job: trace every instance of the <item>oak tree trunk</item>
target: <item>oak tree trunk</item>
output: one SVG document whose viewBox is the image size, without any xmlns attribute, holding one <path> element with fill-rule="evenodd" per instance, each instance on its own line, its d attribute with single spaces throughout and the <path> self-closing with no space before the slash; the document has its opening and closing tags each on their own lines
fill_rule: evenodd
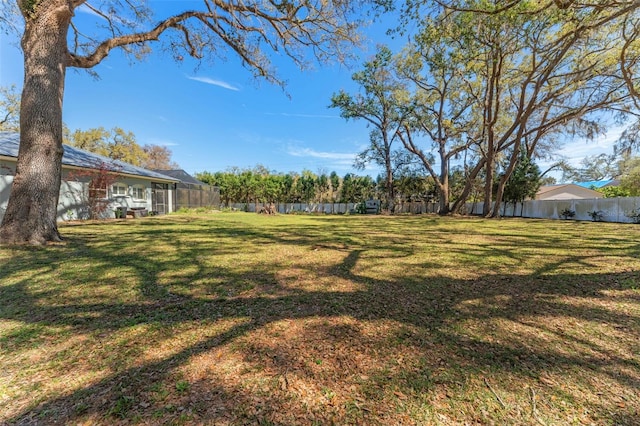
<svg viewBox="0 0 640 426">
<path fill-rule="evenodd" d="M 26 23 L 21 45 L 24 55 L 24 82 L 20 111 L 20 145 L 16 171 L 9 201 L 0 229 L 0 242 L 6 244 L 41 244 L 62 240 L 57 228 L 57 207 L 60 188 L 62 149 L 62 105 L 67 53 L 67 34 L 72 14 L 67 0 L 49 0 L 34 3 L 31 10 L 22 10 Z"/>
<path fill-rule="evenodd" d="M 493 190 L 494 178 L 493 174 L 495 170 L 495 163 L 494 165 L 495 158 L 493 150 L 493 145 L 490 145 L 486 157 L 487 157 L 486 162 L 485 168 L 486 172 L 484 190 L 483 215 L 485 217 L 491 217 L 493 213 L 494 204 L 493 203 Z"/>
<path fill-rule="evenodd" d="M 395 214 L 395 187 L 393 175 L 393 170 L 389 154 L 388 154 L 385 162 L 386 174 L 387 196 L 387 208 L 390 214 Z M 386 152 L 390 152 L 390 149 Z"/>
<path fill-rule="evenodd" d="M 450 206 L 450 199 L 449 176 L 450 172 L 449 163 L 449 157 L 446 156 L 443 142 L 440 145 L 440 158 L 441 160 L 440 181 L 438 185 L 439 197 L 439 205 L 438 214 L 443 216 L 451 213 Z"/>
<path fill-rule="evenodd" d="M 485 167 L 486 158 L 480 158 L 477 164 L 471 170 L 466 178 L 465 185 L 462 192 L 453 204 L 451 208 L 451 212 L 459 212 L 463 206 L 466 202 L 473 188 L 473 183 L 482 169 Z"/>
</svg>

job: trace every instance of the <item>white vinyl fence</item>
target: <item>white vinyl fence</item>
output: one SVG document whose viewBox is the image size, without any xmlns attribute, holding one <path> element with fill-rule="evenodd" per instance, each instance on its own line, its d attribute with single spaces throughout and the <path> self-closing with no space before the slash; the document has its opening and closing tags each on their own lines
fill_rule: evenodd
<svg viewBox="0 0 640 426">
<path fill-rule="evenodd" d="M 627 215 L 640 207 L 640 197 L 619 197 L 613 198 L 562 200 L 545 201 L 537 200 L 529 200 L 515 205 L 515 215 L 514 213 L 514 203 L 502 204 L 500 214 L 505 217 L 517 217 L 551 219 L 561 219 L 561 212 L 567 209 L 575 212 L 575 216 L 570 219 L 588 221 L 593 220 L 589 212 L 600 212 L 602 221 L 611 222 L 631 223 L 632 221 Z M 342 214 L 355 211 L 357 203 L 276 203 L 276 212 L 283 214 L 287 214 L 299 212 L 333 214 Z M 437 203 L 419 202 L 396 204 L 396 214 L 414 214 L 437 213 Z M 263 203 L 235 203 L 228 207 L 241 211 L 256 212 L 269 204 Z M 467 214 L 482 214 L 482 202 L 476 203 L 467 203 L 465 206 Z"/>
<path fill-rule="evenodd" d="M 593 220 L 589 212 L 600 212 L 602 221 L 611 222 L 631 223 L 632 221 L 627 215 L 640 207 L 640 197 L 619 197 L 615 198 L 586 199 L 564 200 L 529 200 L 515 205 L 515 215 L 514 212 L 514 204 L 511 203 L 501 206 L 500 214 L 505 217 L 509 217 L 513 216 L 530 218 L 561 219 L 561 213 L 566 209 L 573 211 L 575 215 L 571 220 Z M 467 214 L 477 214 L 481 213 L 482 207 L 482 203 L 466 203 Z"/>
</svg>

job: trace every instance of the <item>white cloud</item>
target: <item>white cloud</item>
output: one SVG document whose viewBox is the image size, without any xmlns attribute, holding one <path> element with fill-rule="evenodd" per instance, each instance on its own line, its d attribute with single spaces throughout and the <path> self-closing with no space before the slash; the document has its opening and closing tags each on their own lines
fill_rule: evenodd
<svg viewBox="0 0 640 426">
<path fill-rule="evenodd" d="M 584 157 L 613 152 L 613 147 L 620 137 L 620 136 L 627 126 L 617 126 L 609 129 L 604 135 L 600 135 L 592 140 L 579 140 L 567 143 L 558 153 L 561 157 L 566 158 L 569 163 L 574 166 L 578 166 Z"/>
<path fill-rule="evenodd" d="M 610 128 L 606 133 L 597 137 L 592 140 L 581 139 L 565 143 L 561 149 L 557 151 L 553 158 L 538 162 L 539 167 L 544 171 L 560 160 L 566 160 L 572 167 L 582 167 L 581 163 L 584 158 L 598 155 L 603 153 L 608 154 L 613 153 L 613 147 L 627 126 L 615 126 Z M 547 174 L 553 177 L 560 181 L 562 174 L 557 168 Z"/>
<path fill-rule="evenodd" d="M 75 11 L 92 15 L 98 17 L 105 19 L 101 16 L 101 15 L 97 13 L 92 9 L 89 7 L 88 7 L 86 3 L 84 3 L 74 10 Z"/>
<path fill-rule="evenodd" d="M 346 153 L 324 152 L 314 150 L 309 148 L 290 147 L 291 146 L 287 148 L 287 153 L 292 156 L 301 157 L 307 157 L 325 159 L 341 161 L 348 161 L 352 162 L 355 158 L 356 154 L 352 153 Z"/>
<path fill-rule="evenodd" d="M 155 138 L 151 138 L 147 140 L 148 145 L 149 144 L 161 146 L 167 146 L 165 147 L 172 146 L 179 146 L 180 144 L 173 141 L 169 140 Z"/>
<path fill-rule="evenodd" d="M 241 88 L 228 83 L 221 80 L 217 80 L 206 77 L 187 76 L 188 79 L 216 86 L 230 90 L 235 91 L 239 91 Z"/>
<path fill-rule="evenodd" d="M 339 171 L 353 171 L 353 165 L 356 154 L 354 153 L 346 153 L 319 151 L 309 148 L 292 145 L 288 145 L 285 150 L 286 154 L 299 159 L 300 163 L 311 169 L 316 168 L 320 168 Z"/>
</svg>

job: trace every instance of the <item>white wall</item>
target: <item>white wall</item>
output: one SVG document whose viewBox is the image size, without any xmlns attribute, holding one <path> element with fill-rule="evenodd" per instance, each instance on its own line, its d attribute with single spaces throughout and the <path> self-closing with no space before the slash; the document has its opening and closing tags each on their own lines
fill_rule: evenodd
<svg viewBox="0 0 640 426">
<path fill-rule="evenodd" d="M 13 176 L 15 172 L 15 163 L 6 161 L 4 160 L 0 160 L 0 219 L 1 221 L 7 208 L 7 204 L 13 180 Z"/>
<path fill-rule="evenodd" d="M 74 176 L 74 171 L 63 170 L 63 180 L 61 184 L 58 206 L 58 221 L 89 218 L 89 210 L 87 205 L 88 189 L 88 178 Z M 146 193 L 146 200 L 136 200 L 130 195 L 113 197 L 110 201 L 104 218 L 114 218 L 116 207 L 120 206 L 133 207 L 142 207 L 152 211 L 151 186 L 149 180 L 132 177 L 123 177 L 116 180 L 128 186 L 141 185 L 145 187 Z M 0 160 L 0 221 L 6 210 L 15 171 L 15 162 Z M 169 212 L 173 210 L 171 203 L 172 198 L 170 189 L 168 199 Z"/>
<path fill-rule="evenodd" d="M 58 204 L 58 220 L 87 219 L 90 217 L 89 211 L 87 206 L 88 192 L 88 178 L 74 176 L 73 171 L 69 172 L 65 171 L 63 174 L 63 180 L 61 184 L 60 196 Z M 151 188 L 149 180 L 130 177 L 120 177 L 114 183 L 121 183 L 127 186 L 128 190 L 128 195 L 119 195 L 110 197 L 108 205 L 103 218 L 115 218 L 115 211 L 117 207 L 140 208 L 145 208 L 150 211 L 152 210 Z M 134 199 L 131 195 L 131 188 L 136 185 L 140 185 L 144 187 L 146 192 L 146 200 L 140 200 Z M 71 178 L 72 180 L 64 178 Z"/>
</svg>

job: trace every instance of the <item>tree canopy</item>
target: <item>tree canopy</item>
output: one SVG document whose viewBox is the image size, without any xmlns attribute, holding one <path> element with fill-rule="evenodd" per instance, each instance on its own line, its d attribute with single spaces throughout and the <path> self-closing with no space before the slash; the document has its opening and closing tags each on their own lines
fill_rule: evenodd
<svg viewBox="0 0 640 426">
<path fill-rule="evenodd" d="M 515 167 L 511 176 L 507 179 L 504 191 L 504 198 L 505 204 L 509 202 L 514 203 L 514 209 L 513 213 L 515 216 L 515 206 L 527 199 L 534 199 L 541 185 L 541 173 L 539 167 L 529 158 L 525 152 L 522 152 Z"/>
<path fill-rule="evenodd" d="M 84 130 L 78 129 L 71 133 L 65 142 L 72 146 L 114 159 L 122 161 L 151 170 L 163 170 L 178 169 L 181 167 L 171 159 L 172 153 L 169 148 L 153 144 L 146 144 L 142 146 L 138 143 L 134 133 L 118 127 L 108 130 L 101 127 Z"/>
<path fill-rule="evenodd" d="M 381 99 L 394 100 L 393 111 L 411 111 L 395 135 L 403 141 L 404 147 L 420 161 L 424 172 L 432 177 L 438 188 L 441 213 L 458 210 L 478 189 L 478 181 L 482 182 L 483 215 L 499 216 L 501 202 L 514 196 L 507 184 L 524 159 L 550 158 L 558 147 L 571 137 L 590 139 L 604 132 L 608 123 L 628 123 L 640 117 L 636 86 L 640 62 L 640 47 L 637 40 L 638 2 L 600 2 L 596 5 L 568 1 L 561 4 L 519 1 L 505 3 L 443 0 L 435 3 L 421 1 L 405 3 L 403 24 L 414 23 L 418 29 L 403 50 L 395 55 L 395 80 L 379 79 L 378 86 L 389 88 Z M 640 146 L 633 131 L 628 131 L 626 143 L 618 145 L 618 152 Z M 449 181 L 456 173 L 456 197 L 452 205 L 448 200 L 453 192 Z M 367 105 L 370 110 L 383 104 Z"/>
<path fill-rule="evenodd" d="M 262 203 L 273 202 L 296 203 L 359 203 L 379 195 L 384 192 L 384 185 L 378 186 L 370 176 L 359 176 L 348 172 L 342 179 L 335 171 L 328 175 L 324 172 L 316 173 L 305 169 L 300 173 L 291 172 L 286 174 L 268 170 L 263 166 L 259 165 L 253 168 L 242 169 L 235 167 L 231 168 L 226 171 L 211 172 L 207 171 L 196 173 L 195 177 L 205 183 L 220 187 L 221 201 L 227 206 L 231 203 Z"/>
<path fill-rule="evenodd" d="M 407 113 L 404 109 L 398 108 L 398 104 L 394 99 L 404 88 L 393 76 L 393 69 L 392 52 L 382 45 L 372 60 L 365 63 L 364 69 L 353 74 L 352 79 L 361 87 L 361 93 L 352 95 L 342 90 L 332 96 L 330 107 L 340 109 L 341 116 L 346 119 L 360 119 L 366 121 L 372 128 L 369 138 L 369 146 L 357 156 L 355 165 L 362 170 L 368 163 L 372 162 L 384 168 L 385 175 L 386 201 L 386 207 L 390 212 L 394 212 L 395 192 L 394 176 L 402 167 L 407 165 L 407 156 L 403 155 L 402 151 L 396 148 L 400 129 Z"/>
</svg>

